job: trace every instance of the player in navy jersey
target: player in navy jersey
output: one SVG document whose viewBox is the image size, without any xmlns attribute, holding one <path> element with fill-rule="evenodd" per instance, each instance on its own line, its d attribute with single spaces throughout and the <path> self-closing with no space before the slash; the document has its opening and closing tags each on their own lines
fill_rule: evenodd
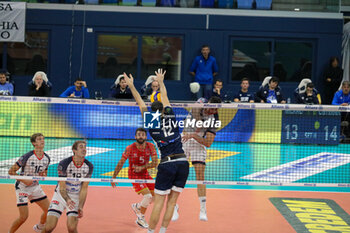
<svg viewBox="0 0 350 233">
<path fill-rule="evenodd" d="M 63 211 L 66 209 L 68 232 L 77 232 L 78 217 L 79 218 L 83 217 L 83 207 L 86 201 L 88 186 L 89 182 L 73 181 L 59 181 L 49 207 L 47 221 L 43 233 L 48 232 L 52 232 L 55 228 L 60 217 Z M 91 178 L 93 170 L 93 165 L 89 161 L 85 159 L 86 153 L 86 141 L 76 141 L 72 147 L 73 153 L 74 155 L 62 160 L 57 167 L 59 177 L 82 178 Z"/>
<path fill-rule="evenodd" d="M 43 213 L 41 216 L 40 222 L 33 227 L 34 231 L 39 232 L 43 229 L 46 221 L 46 216 L 49 205 L 49 202 L 46 195 L 37 181 L 29 180 L 23 180 L 17 179 L 15 186 L 16 192 L 17 204 L 19 211 L 19 217 L 13 222 L 9 231 L 11 233 L 15 232 L 25 222 L 28 217 L 28 200 L 32 203 L 36 202 L 43 211 Z M 44 137 L 41 133 L 36 133 L 31 136 L 30 140 L 34 147 L 34 150 L 27 153 L 20 157 L 18 161 L 9 169 L 9 175 L 18 175 L 16 172 L 21 168 L 20 175 L 27 176 L 47 176 L 47 173 L 50 161 L 50 158 L 44 151 L 45 142 Z"/>
<path fill-rule="evenodd" d="M 160 217 L 161 211 L 163 207 L 165 199 L 167 198 L 167 203 L 160 230 L 160 233 L 165 233 L 172 217 L 177 200 L 184 187 L 188 177 L 189 171 L 189 164 L 182 148 L 181 136 L 176 122 L 176 118 L 168 98 L 166 88 L 164 84 L 164 76 L 166 72 L 161 69 L 155 72 L 156 76 L 155 80 L 159 82 L 162 102 L 156 101 L 152 103 L 151 108 L 154 113 L 153 116 L 156 116 L 161 113 L 159 129 L 149 129 L 150 134 L 161 153 L 161 161 L 158 167 L 158 171 L 155 184 L 155 198 L 154 205 L 150 219 L 148 232 L 153 233 Z M 133 84 L 133 76 L 128 77 L 124 72 L 125 80 L 130 88 L 134 97 L 140 108 L 142 117 L 147 110 L 147 107 Z"/>
<path fill-rule="evenodd" d="M 254 95 L 248 91 L 249 87 L 249 79 L 247 78 L 243 78 L 241 81 L 241 89 L 234 97 L 234 102 L 245 102 L 254 103 Z"/>
</svg>

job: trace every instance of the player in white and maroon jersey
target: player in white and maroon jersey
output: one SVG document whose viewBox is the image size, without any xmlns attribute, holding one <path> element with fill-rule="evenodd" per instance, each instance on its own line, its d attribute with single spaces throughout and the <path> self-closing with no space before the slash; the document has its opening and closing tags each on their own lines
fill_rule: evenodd
<svg viewBox="0 0 350 233">
<path fill-rule="evenodd" d="M 88 186 L 89 182 L 73 181 L 60 181 L 56 188 L 55 192 L 49 207 L 47 221 L 43 233 L 48 232 L 52 232 L 55 228 L 60 217 L 63 211 L 66 209 L 67 219 L 67 224 L 68 232 L 77 232 L 78 218 L 83 217 L 83 207 L 86 201 Z M 82 178 L 88 178 L 92 177 L 93 167 L 92 163 L 85 159 L 86 153 L 86 141 L 77 141 L 73 144 L 72 148 L 74 155 L 61 161 L 58 166 L 58 171 L 59 177 Z"/>
<path fill-rule="evenodd" d="M 32 203 L 36 203 L 43 211 L 39 224 L 34 225 L 33 230 L 37 232 L 41 232 L 44 227 L 46 220 L 46 216 L 49 205 L 49 202 L 46 195 L 39 184 L 37 180 L 24 180 L 18 179 L 15 184 L 17 204 L 19 211 L 19 217 L 13 222 L 9 231 L 11 233 L 16 232 L 20 227 L 24 223 L 28 217 L 28 200 Z M 16 163 L 9 169 L 9 175 L 18 175 L 17 172 L 21 168 L 19 175 L 24 176 L 46 176 L 50 162 L 50 158 L 44 151 L 45 142 L 43 134 L 37 133 L 31 136 L 30 140 L 33 146 L 34 146 L 34 150 L 27 153 L 20 157 Z"/>
</svg>

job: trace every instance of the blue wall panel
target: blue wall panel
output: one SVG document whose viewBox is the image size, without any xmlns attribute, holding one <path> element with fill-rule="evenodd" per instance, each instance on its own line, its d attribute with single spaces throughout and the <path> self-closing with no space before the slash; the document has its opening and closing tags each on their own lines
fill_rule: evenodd
<svg viewBox="0 0 350 233">
<path fill-rule="evenodd" d="M 193 58 L 200 53 L 200 47 L 204 44 L 210 45 L 213 54 L 217 59 L 219 67 L 219 78 L 224 79 L 224 84 L 229 91 L 236 92 L 239 88 L 239 82 L 232 82 L 230 77 L 231 71 L 231 39 L 236 37 L 251 38 L 303 39 L 313 41 L 315 45 L 315 50 L 313 62 L 313 79 L 318 89 L 322 89 L 322 72 L 330 56 L 341 56 L 341 43 L 343 20 L 339 19 L 306 18 L 221 15 L 210 14 L 208 19 L 206 14 L 173 13 L 167 13 L 161 12 L 163 8 L 146 8 L 156 12 L 128 12 L 94 11 L 90 8 L 86 12 L 79 10 L 74 11 L 74 27 L 71 72 L 71 76 L 69 70 L 71 33 L 72 29 L 72 10 L 61 10 L 27 9 L 26 22 L 26 30 L 40 30 L 49 31 L 49 59 L 48 76 L 54 86 L 52 92 L 54 96 L 59 95 L 79 75 L 81 60 L 81 54 L 83 50 L 82 71 L 81 76 L 87 81 L 92 97 L 95 90 L 102 90 L 106 98 L 109 88 L 114 80 L 108 79 L 96 79 L 96 39 L 98 33 L 119 34 L 117 33 L 136 34 L 140 33 L 149 34 L 178 35 L 183 37 L 183 42 L 181 76 L 181 81 L 167 81 L 168 91 L 170 98 L 182 100 L 192 98 L 188 86 L 192 79 L 188 72 Z M 18 96 L 27 94 L 26 84 L 32 77 L 15 77 Z M 283 83 L 281 84 L 287 95 L 291 95 L 297 83 Z M 85 15 L 85 27 L 92 28 L 93 33 L 83 31 L 84 17 Z M 251 83 L 251 90 L 256 90 L 260 83 Z M 144 81 L 136 79 L 135 84 L 140 88 Z M 82 50 L 83 32 L 85 44 Z M 177 90 L 183 90 L 181 94 Z"/>
</svg>

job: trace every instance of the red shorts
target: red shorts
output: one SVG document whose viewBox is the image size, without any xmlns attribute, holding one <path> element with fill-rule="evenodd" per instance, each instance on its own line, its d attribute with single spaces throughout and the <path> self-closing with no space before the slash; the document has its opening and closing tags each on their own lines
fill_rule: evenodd
<svg viewBox="0 0 350 233">
<path fill-rule="evenodd" d="M 133 187 L 135 191 L 135 192 L 139 194 L 143 190 L 147 188 L 151 191 L 154 191 L 155 187 L 155 184 L 153 183 L 132 183 Z M 144 174 L 141 176 L 129 175 L 129 179 L 148 179 L 152 180 L 152 177 L 147 173 L 148 174 Z"/>
</svg>

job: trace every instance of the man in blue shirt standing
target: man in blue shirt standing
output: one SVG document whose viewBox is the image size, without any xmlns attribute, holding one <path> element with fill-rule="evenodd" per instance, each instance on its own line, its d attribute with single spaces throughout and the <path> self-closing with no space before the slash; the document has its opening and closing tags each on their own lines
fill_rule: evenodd
<svg viewBox="0 0 350 233">
<path fill-rule="evenodd" d="M 77 78 L 74 83 L 74 85 L 67 88 L 60 96 L 61 97 L 80 98 L 90 98 L 89 93 L 86 82 L 81 78 Z"/>
<path fill-rule="evenodd" d="M 200 85 L 200 89 L 196 94 L 196 99 L 198 99 L 202 97 L 209 99 L 212 91 L 213 77 L 217 75 L 218 71 L 218 67 L 216 61 L 214 57 L 210 55 L 210 47 L 207 45 L 203 45 L 201 49 L 201 55 L 197 56 L 194 60 L 190 68 L 190 74 L 194 76 L 195 78 L 195 82 L 198 82 Z"/>
</svg>

